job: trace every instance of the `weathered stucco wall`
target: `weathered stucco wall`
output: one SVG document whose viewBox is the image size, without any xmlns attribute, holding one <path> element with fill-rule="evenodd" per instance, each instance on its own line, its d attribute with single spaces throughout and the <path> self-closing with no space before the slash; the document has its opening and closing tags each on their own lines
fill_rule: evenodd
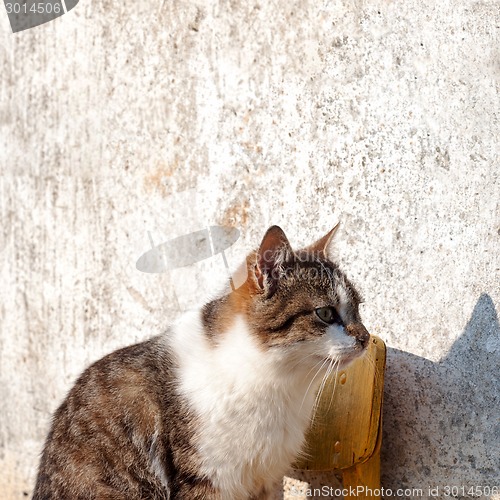
<svg viewBox="0 0 500 500">
<path fill-rule="evenodd" d="M 449 485 L 498 486 L 500 474 L 500 330 L 498 312 L 500 301 L 500 187 L 497 148 L 498 127 L 499 17 L 497 1 L 300 1 L 247 2 L 81 1 L 74 10 L 53 22 L 13 35 L 6 16 L 0 12 L 0 149 L 1 267 L 0 308 L 0 497 L 13 500 L 31 492 L 39 454 L 51 414 L 84 366 L 115 348 L 159 332 L 184 309 L 203 300 L 225 277 L 221 259 L 216 258 L 162 275 L 144 275 L 135 269 L 135 260 L 150 246 L 147 230 L 157 243 L 212 223 L 237 226 L 243 236 L 226 254 L 233 267 L 272 223 L 281 224 L 295 244 L 306 243 L 342 220 L 337 240 L 337 257 L 364 295 L 363 315 L 368 329 L 384 338 L 389 346 L 384 413 L 383 483 L 386 488 L 423 488 Z"/>
</svg>

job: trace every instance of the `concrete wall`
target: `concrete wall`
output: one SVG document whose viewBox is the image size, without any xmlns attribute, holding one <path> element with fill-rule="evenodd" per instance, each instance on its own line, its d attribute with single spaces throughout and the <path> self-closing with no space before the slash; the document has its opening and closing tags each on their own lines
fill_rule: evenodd
<svg viewBox="0 0 500 500">
<path fill-rule="evenodd" d="M 51 414 L 84 366 L 113 349 L 159 332 L 187 306 L 201 301 L 226 278 L 219 257 L 166 274 L 148 275 L 135 270 L 135 260 L 150 247 L 147 230 L 157 243 L 210 224 L 234 225 L 243 235 L 226 254 L 233 267 L 272 222 L 282 225 L 296 245 L 309 242 L 341 219 L 337 242 L 337 258 L 364 294 L 363 314 L 367 328 L 387 340 L 388 350 L 384 419 L 383 480 L 385 488 L 423 488 L 449 485 L 498 486 L 500 474 L 500 329 L 498 315 L 500 300 L 500 190 L 497 144 L 498 131 L 499 17 L 497 1 L 283 1 L 81 1 L 72 11 L 51 23 L 13 35 L 6 16 L 0 12 L 0 266 L 0 497 L 15 500 L 31 492 L 39 454 Z"/>
</svg>

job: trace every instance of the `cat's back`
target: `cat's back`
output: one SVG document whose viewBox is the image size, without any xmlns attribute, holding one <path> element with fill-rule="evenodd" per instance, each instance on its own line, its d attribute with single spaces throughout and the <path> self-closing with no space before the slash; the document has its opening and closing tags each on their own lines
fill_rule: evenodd
<svg viewBox="0 0 500 500">
<path fill-rule="evenodd" d="M 168 499 L 166 479 L 159 468 L 154 468 L 155 461 L 163 446 L 160 437 L 164 435 L 163 428 L 165 407 L 172 381 L 172 364 L 161 338 L 157 338 L 115 351 L 93 364 L 83 372 L 54 416 L 51 430 L 45 444 L 34 494 L 34 500 L 49 499 L 87 500 L 94 499 Z"/>
</svg>

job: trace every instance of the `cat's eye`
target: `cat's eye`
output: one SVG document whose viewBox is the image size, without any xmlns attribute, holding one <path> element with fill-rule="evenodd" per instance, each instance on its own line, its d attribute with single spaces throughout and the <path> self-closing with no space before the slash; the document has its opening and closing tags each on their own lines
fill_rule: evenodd
<svg viewBox="0 0 500 500">
<path fill-rule="evenodd" d="M 334 307 L 322 307 L 314 310 L 319 319 L 325 323 L 330 324 L 342 324 L 342 320 L 340 316 Z"/>
</svg>

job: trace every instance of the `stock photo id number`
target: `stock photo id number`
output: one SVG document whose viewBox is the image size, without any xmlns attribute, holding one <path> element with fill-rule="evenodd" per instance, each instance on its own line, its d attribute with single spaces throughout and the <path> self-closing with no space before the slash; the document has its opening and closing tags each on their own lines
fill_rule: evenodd
<svg viewBox="0 0 500 500">
<path fill-rule="evenodd" d="M 79 0 L 49 0 L 43 1 L 21 0 L 4 0 L 5 7 L 13 33 L 29 29 L 41 25 L 65 14 L 76 6 Z"/>
</svg>

